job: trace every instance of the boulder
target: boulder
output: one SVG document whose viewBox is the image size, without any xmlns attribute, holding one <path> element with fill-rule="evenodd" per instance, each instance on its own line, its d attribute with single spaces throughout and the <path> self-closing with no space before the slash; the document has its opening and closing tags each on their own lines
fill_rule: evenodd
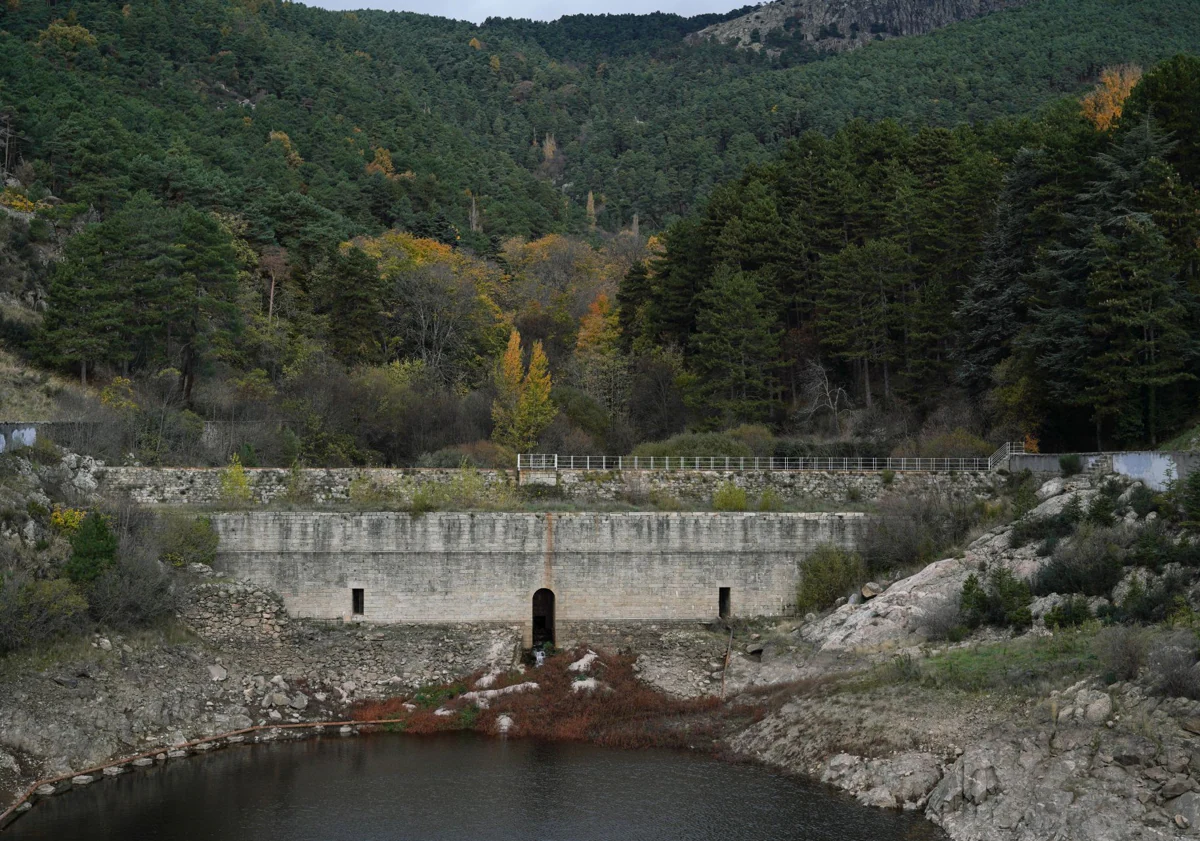
<svg viewBox="0 0 1200 841">
<path fill-rule="evenodd" d="M 1167 811 L 1171 814 L 1183 817 L 1188 825 L 1196 825 L 1200 820 L 1200 795 L 1193 791 L 1189 791 L 1173 799 L 1167 801 L 1165 805 Z"/>
<path fill-rule="evenodd" d="M 218 664 L 208 666 L 208 670 L 211 680 L 215 682 L 220 682 L 226 680 L 228 676 L 227 670 L 222 666 Z"/>
<path fill-rule="evenodd" d="M 1065 478 L 1057 477 L 1051 479 L 1043 484 L 1035 493 L 1036 497 L 1039 501 L 1044 501 L 1050 498 L 1057 496 L 1063 492 L 1066 482 Z"/>
<path fill-rule="evenodd" d="M 875 582 L 868 582 L 861 587 L 861 594 L 864 600 L 872 599 L 880 595 L 884 592 L 884 588 Z"/>
<path fill-rule="evenodd" d="M 1086 706 L 1084 716 L 1089 723 L 1096 724 L 1101 724 L 1107 721 L 1111 717 L 1113 710 L 1113 704 L 1110 696 L 1105 693 L 1100 693 L 1100 696 L 1090 701 Z"/>
<path fill-rule="evenodd" d="M 1062 513 L 1072 500 L 1077 499 L 1083 511 L 1086 511 L 1092 498 L 1097 495 L 1098 491 L 1091 489 L 1081 489 L 1068 493 L 1064 493 L 1048 498 L 1033 509 L 1027 516 L 1040 519 L 1056 516 Z"/>
<path fill-rule="evenodd" d="M 586 672 L 590 671 L 593 664 L 599 657 L 594 651 L 589 650 L 582 658 L 568 665 L 568 670 L 575 672 Z"/>
</svg>

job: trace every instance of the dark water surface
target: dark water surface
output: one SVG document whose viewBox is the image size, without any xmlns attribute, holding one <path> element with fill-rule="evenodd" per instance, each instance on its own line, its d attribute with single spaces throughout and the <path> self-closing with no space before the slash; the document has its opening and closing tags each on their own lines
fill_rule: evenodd
<svg viewBox="0 0 1200 841">
<path fill-rule="evenodd" d="M 424 738 L 380 734 L 350 739 L 335 738 L 233 748 L 132 773 L 42 802 L 0 835 L 5 840 L 48 839 L 60 841 L 380 841 L 451 839 L 466 841 L 780 841 L 913 841 L 941 837 L 920 818 L 861 807 L 822 788 L 775 775 L 765 770 L 672 751 L 619 751 L 583 745 L 483 739 L 465 734 Z"/>
</svg>

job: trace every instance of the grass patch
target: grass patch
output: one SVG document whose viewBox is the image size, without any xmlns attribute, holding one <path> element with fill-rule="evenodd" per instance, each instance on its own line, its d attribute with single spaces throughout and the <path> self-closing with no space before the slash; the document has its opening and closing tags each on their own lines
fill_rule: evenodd
<svg viewBox="0 0 1200 841">
<path fill-rule="evenodd" d="M 1061 631 L 1049 637 L 1024 638 L 998 643 L 982 644 L 954 650 L 919 661 L 911 668 L 899 670 L 890 665 L 886 667 L 893 675 L 902 674 L 904 679 L 937 689 L 955 689 L 968 692 L 1002 691 L 1027 695 L 1040 695 L 1052 688 L 1102 670 L 1092 642 L 1099 627 L 1098 623 L 1090 622 L 1079 628 Z"/>
</svg>

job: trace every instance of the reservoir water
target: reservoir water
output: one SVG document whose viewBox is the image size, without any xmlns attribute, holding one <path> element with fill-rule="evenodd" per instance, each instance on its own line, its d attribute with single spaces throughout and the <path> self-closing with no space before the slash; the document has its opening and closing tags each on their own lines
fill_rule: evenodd
<svg viewBox="0 0 1200 841">
<path fill-rule="evenodd" d="M 0 835 L 5 841 L 261 841 L 268 838 L 295 841 L 653 841 L 916 841 L 944 837 L 917 816 L 865 808 L 824 788 L 773 774 L 766 770 L 673 751 L 623 751 L 573 744 L 491 740 L 465 734 L 423 738 L 377 734 L 353 739 L 324 738 L 306 741 L 238 747 L 131 773 L 42 802 Z"/>
</svg>

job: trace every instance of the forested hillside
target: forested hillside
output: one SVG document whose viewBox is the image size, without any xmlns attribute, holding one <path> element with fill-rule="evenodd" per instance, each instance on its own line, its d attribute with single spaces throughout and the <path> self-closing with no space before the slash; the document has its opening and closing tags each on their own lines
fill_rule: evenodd
<svg viewBox="0 0 1200 841">
<path fill-rule="evenodd" d="M 264 0 L 195 0 L 184 2 L 21 1 L 0 12 L 0 108 L 12 114 L 25 158 L 44 162 L 46 187 L 63 198 L 112 207 L 143 186 L 173 200 L 244 211 L 262 236 L 332 239 L 394 224 L 447 238 L 447 220 L 477 249 L 493 234 L 531 236 L 586 228 L 589 193 L 601 228 L 617 230 L 639 214 L 642 225 L 662 226 L 743 168 L 807 129 L 834 130 L 852 117 L 945 125 L 1029 111 L 1057 96 L 1085 88 L 1105 65 L 1127 62 L 1147 65 L 1182 50 L 1200 49 L 1200 18 L 1189 0 L 1046 0 L 921 37 L 870 45 L 862 51 L 798 65 L 711 43 L 686 44 L 682 35 L 712 22 L 711 15 L 687 21 L 673 16 L 577 16 L 550 24 L 490 20 L 482 27 L 425 16 L 376 12 L 338 13 Z"/>
<path fill-rule="evenodd" d="M 1041 438 L 1052 447 L 1097 448 L 1154 444 L 1196 413 L 1200 382 L 1200 58 L 1179 56 L 1142 77 L 1134 67 L 1113 68 L 1083 104 L 1069 99 L 1039 119 L 959 128 L 908 130 L 893 122 L 853 122 L 829 138 L 813 133 L 790 145 L 775 160 L 716 190 L 702 211 L 667 230 L 665 255 L 624 282 L 618 300 L 627 346 L 684 348 L 684 367 L 694 376 L 692 420 L 718 425 L 781 419 L 789 406 L 840 431 L 847 402 L 875 410 L 876 423 L 887 427 L 918 406 L 916 417 L 989 433 L 993 439 Z"/>
<path fill-rule="evenodd" d="M 1184 0 L 1051 0 L 831 58 L 763 55 L 684 37 L 721 16 L 574 16 L 551 24 L 491 19 L 481 26 L 410 14 L 338 13 L 264 0 L 20 2 L 0 12 L 0 136 L 6 181 L 0 200 L 0 325 L 8 347 L 98 389 L 95 403 L 65 394 L 63 413 L 105 419 L 105 457 L 185 463 L 240 454 L 250 464 L 504 462 L 518 449 L 614 453 L 680 432 L 765 424 L 776 434 L 817 436 L 854 452 L 978 452 L 1009 436 L 1043 437 L 1051 446 L 1151 443 L 1178 430 L 1195 410 L 1195 59 L 1172 59 L 1140 82 L 1133 66 L 1200 49 L 1200 18 Z M 739 445 L 764 454 L 776 445 L 756 426 Z M 1108 65 L 1120 65 L 1085 105 L 1079 99 Z"/>
</svg>

